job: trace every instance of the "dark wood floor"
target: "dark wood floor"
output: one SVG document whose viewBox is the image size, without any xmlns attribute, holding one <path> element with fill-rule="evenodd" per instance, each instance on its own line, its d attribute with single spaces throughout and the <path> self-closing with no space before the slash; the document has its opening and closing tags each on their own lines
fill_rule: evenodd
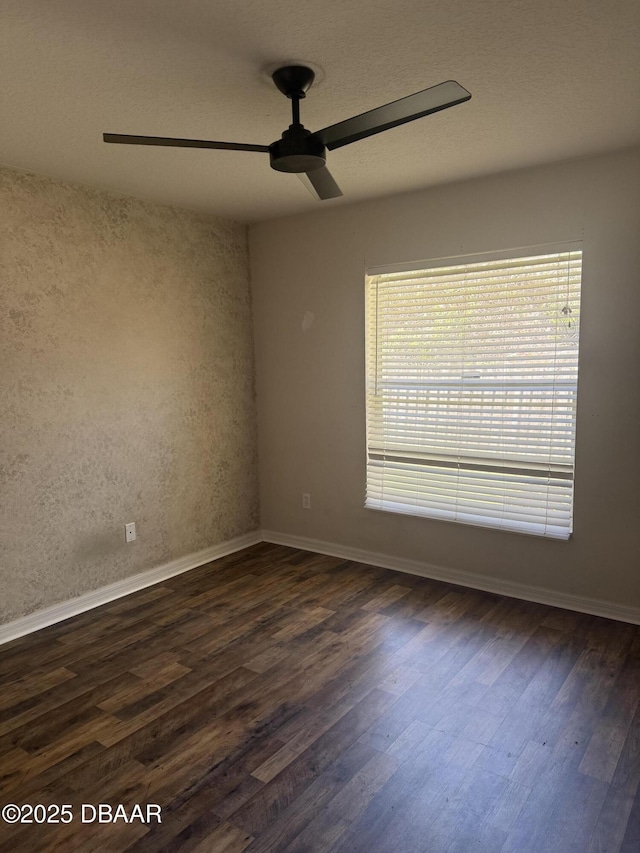
<svg viewBox="0 0 640 853">
<path fill-rule="evenodd" d="M 1 851 L 197 851 L 201 853 L 287 851 L 299 853 L 637 853 L 640 849 L 640 629 L 634 626 L 532 604 L 264 543 L 0 648 L 0 803 L 71 804 L 77 813 L 72 823 L 57 826 L 0 824 Z M 80 805 L 101 803 L 162 805 L 161 825 L 80 823 Z"/>
</svg>

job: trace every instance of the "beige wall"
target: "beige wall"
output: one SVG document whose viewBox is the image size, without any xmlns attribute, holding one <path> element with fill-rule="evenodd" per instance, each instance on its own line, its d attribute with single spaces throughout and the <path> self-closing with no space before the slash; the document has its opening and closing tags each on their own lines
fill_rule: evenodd
<svg viewBox="0 0 640 853">
<path fill-rule="evenodd" d="M 318 207 L 318 213 L 258 224 L 250 228 L 258 397 L 262 528 L 316 539 L 458 570 L 636 607 L 640 605 L 640 454 L 640 151 L 632 150 L 602 157 L 505 174 L 342 208 Z M 583 239 L 584 261 L 576 473 L 575 533 L 569 543 L 364 510 L 365 456 L 364 367 L 364 268 L 379 265 L 574 240 Z M 311 492 L 312 510 L 301 509 L 301 492 Z M 348 194 L 348 177 L 338 177 Z"/>
<path fill-rule="evenodd" d="M 16 617 L 255 529 L 258 521 L 253 354 L 246 229 L 237 224 L 6 169 L 0 169 L 0 622 Z M 138 540 L 124 544 L 124 523 L 137 522 Z"/>
</svg>

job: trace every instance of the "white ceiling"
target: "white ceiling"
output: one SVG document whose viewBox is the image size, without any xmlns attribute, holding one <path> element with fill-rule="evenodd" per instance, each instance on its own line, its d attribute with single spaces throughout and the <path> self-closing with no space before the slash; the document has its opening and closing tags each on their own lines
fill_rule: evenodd
<svg viewBox="0 0 640 853">
<path fill-rule="evenodd" d="M 35 0 L 2 0 L 0 7 L 0 162 L 32 171 L 248 221 L 326 207 L 463 178 L 630 146 L 640 141 L 640 3 L 634 0 L 387 0 Z M 295 177 L 270 170 L 267 154 L 107 145 L 100 140 L 102 132 L 173 136 L 268 144 L 278 138 L 290 122 L 290 103 L 264 78 L 264 67 L 289 60 L 308 61 L 324 69 L 324 78 L 302 103 L 302 121 L 311 131 L 452 78 L 473 94 L 472 101 L 328 153 L 328 164 L 346 197 L 317 203 Z"/>
</svg>

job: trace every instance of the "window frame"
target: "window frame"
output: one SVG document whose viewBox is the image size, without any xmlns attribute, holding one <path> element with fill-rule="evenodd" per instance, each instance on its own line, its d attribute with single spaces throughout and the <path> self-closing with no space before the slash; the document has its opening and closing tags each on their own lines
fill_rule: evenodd
<svg viewBox="0 0 640 853">
<path fill-rule="evenodd" d="M 564 478 L 570 480 L 569 515 L 568 528 L 558 528 L 550 523 L 547 507 L 545 525 L 531 523 L 531 530 L 505 519 L 491 523 L 489 516 L 476 518 L 449 517 L 435 510 L 431 512 L 422 508 L 418 511 L 410 512 L 404 504 L 401 509 L 394 509 L 392 500 L 385 501 L 381 498 L 368 499 L 372 473 L 371 460 L 382 453 L 393 456 L 383 448 L 371 448 L 371 420 L 374 415 L 371 410 L 371 348 L 372 343 L 370 298 L 370 279 L 380 276 L 423 272 L 428 275 L 442 268 L 471 267 L 476 264 L 488 264 L 552 256 L 579 253 L 579 277 L 577 287 L 577 304 L 581 306 L 584 275 L 584 252 L 582 241 L 559 242 L 488 252 L 387 265 L 365 266 L 365 374 L 366 378 L 365 397 L 366 427 L 366 485 L 365 508 L 444 521 L 557 540 L 568 540 L 573 534 L 575 495 L 575 458 L 577 438 L 577 409 L 580 342 L 578 324 L 576 341 L 575 378 L 571 383 L 573 393 L 571 462 L 564 473 L 551 474 L 551 460 L 545 468 L 548 481 Z M 459 454 L 456 464 L 431 459 L 428 446 L 420 451 L 420 464 L 455 467 L 460 481 L 460 471 L 469 466 Z M 510 467 L 507 459 L 496 458 L 494 465 L 484 464 L 482 459 L 473 467 L 504 475 Z M 524 476 L 536 466 L 530 462 L 520 474 Z M 559 363 L 557 356 L 550 363 L 557 371 Z M 528 379 L 531 388 L 535 385 L 533 379 Z M 554 373 L 554 392 L 557 387 Z M 376 355 L 376 374 L 378 369 L 378 360 Z M 378 324 L 376 320 L 376 342 Z M 557 298 L 560 286 L 555 292 Z"/>
</svg>

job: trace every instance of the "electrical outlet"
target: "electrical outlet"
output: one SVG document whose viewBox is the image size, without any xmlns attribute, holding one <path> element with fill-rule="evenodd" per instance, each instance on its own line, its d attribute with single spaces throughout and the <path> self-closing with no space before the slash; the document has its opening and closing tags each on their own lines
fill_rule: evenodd
<svg viewBox="0 0 640 853">
<path fill-rule="evenodd" d="M 128 544 L 136 539 L 136 527 L 135 522 L 125 524 L 125 540 Z"/>
<path fill-rule="evenodd" d="M 303 493 L 302 496 L 302 507 L 305 509 L 310 509 L 311 507 L 311 495 L 308 493 Z"/>
</svg>

